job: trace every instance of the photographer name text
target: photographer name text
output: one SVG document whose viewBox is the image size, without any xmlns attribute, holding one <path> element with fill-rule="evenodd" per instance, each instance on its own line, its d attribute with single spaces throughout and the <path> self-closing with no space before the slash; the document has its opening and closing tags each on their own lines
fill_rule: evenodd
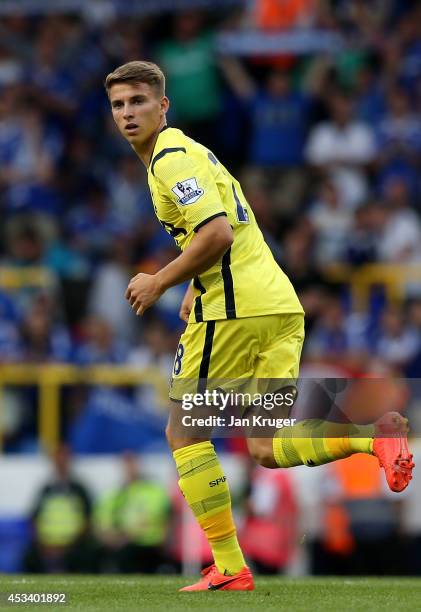
<svg viewBox="0 0 421 612">
<path fill-rule="evenodd" d="M 231 415 L 229 419 L 221 416 L 212 415 L 205 417 L 194 417 L 190 415 L 184 415 L 181 420 L 183 426 L 188 427 L 275 427 L 279 429 L 286 427 L 290 427 L 295 425 L 297 419 L 283 418 L 277 418 L 265 417 L 261 415 L 254 415 L 251 417 L 244 417 L 242 418 Z"/>
</svg>

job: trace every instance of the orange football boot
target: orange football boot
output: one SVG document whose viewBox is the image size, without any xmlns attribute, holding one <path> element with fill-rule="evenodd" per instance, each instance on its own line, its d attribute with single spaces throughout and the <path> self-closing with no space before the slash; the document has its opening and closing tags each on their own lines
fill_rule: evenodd
<svg viewBox="0 0 421 612">
<path fill-rule="evenodd" d="M 231 576 L 222 574 L 218 571 L 216 565 L 212 565 L 201 571 L 202 578 L 195 584 L 181 588 L 179 591 L 183 592 L 206 591 L 224 590 L 239 591 L 250 591 L 254 590 L 254 583 L 253 576 L 249 568 L 246 565 L 241 571 L 236 574 Z"/>
<path fill-rule="evenodd" d="M 412 477 L 412 471 L 415 465 L 412 460 L 413 456 L 409 450 L 407 438 L 408 429 L 408 420 L 397 412 L 389 412 L 375 422 L 375 436 L 373 444 L 373 454 L 378 458 L 380 466 L 384 469 L 387 482 L 391 490 L 395 492 L 401 492 L 407 487 Z M 394 437 L 385 437 L 389 434 Z"/>
</svg>

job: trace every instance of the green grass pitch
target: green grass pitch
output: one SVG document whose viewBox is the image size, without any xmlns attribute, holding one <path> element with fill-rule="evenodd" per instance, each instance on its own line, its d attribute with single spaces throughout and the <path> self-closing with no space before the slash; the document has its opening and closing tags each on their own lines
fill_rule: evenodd
<svg viewBox="0 0 421 612">
<path fill-rule="evenodd" d="M 127 612 L 136 611 L 163 611 L 170 612 L 174 610 L 223 612 L 231 610 L 309 612 L 345 610 L 349 612 L 419 611 L 421 607 L 421 578 L 315 578 L 291 579 L 279 577 L 272 578 L 257 578 L 255 592 L 177 593 L 178 588 L 190 582 L 184 578 L 177 576 L 41 576 L 4 576 L 0 576 L 1 610 L 37 610 L 41 609 L 95 611 L 119 610 Z M 6 593 L 66 593 L 69 602 L 65 605 L 51 604 L 5 604 Z"/>
</svg>

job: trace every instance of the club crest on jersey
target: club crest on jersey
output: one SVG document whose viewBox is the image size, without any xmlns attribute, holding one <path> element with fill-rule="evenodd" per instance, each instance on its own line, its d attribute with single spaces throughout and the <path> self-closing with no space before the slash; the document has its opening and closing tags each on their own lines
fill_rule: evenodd
<svg viewBox="0 0 421 612">
<path fill-rule="evenodd" d="M 203 194 L 205 191 L 198 186 L 197 181 L 195 177 L 193 177 L 176 183 L 172 190 L 178 198 L 180 205 L 187 205 L 196 202 Z"/>
</svg>

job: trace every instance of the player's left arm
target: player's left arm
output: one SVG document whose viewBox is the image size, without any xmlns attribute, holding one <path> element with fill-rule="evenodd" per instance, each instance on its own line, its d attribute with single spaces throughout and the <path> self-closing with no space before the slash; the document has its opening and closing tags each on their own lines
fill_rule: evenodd
<svg viewBox="0 0 421 612">
<path fill-rule="evenodd" d="M 201 274 L 212 267 L 222 256 L 233 243 L 233 232 L 226 216 L 218 216 L 200 227 L 188 247 L 174 260 L 154 275 L 140 273 L 131 279 L 125 295 L 137 315 L 142 315 L 146 309 L 153 305 L 167 289 Z"/>
</svg>

